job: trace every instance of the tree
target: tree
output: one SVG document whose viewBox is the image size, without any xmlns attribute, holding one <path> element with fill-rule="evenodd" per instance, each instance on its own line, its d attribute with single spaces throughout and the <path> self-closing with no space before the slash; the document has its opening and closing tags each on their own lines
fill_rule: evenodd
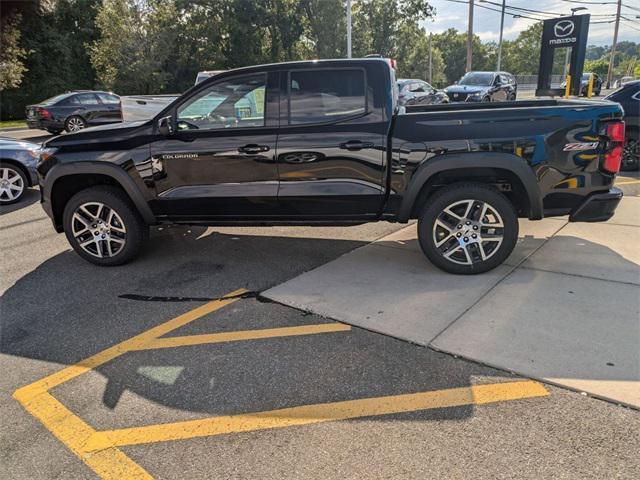
<svg viewBox="0 0 640 480">
<path fill-rule="evenodd" d="M 540 54 L 543 22 L 537 22 L 521 32 L 514 41 L 503 41 L 502 58 L 502 68 L 505 70 L 517 75 L 534 75 L 538 73 L 540 58 Z"/>
<path fill-rule="evenodd" d="M 0 51 L 0 91 L 10 88 L 16 88 L 20 86 L 26 68 L 23 61 L 26 57 L 26 50 L 20 47 L 20 40 L 21 34 L 19 27 L 21 16 L 19 13 L 11 13 L 0 19 L 0 44 L 2 48 Z"/>
<path fill-rule="evenodd" d="M 301 7 L 304 12 L 306 25 L 304 37 L 309 41 L 307 58 L 341 58 L 346 56 L 346 23 L 345 6 L 343 0 L 301 0 Z"/>
<path fill-rule="evenodd" d="M 174 3 L 160 0 L 150 0 L 144 3 L 133 0 L 104 0 L 96 17 L 96 25 L 100 33 L 100 38 L 90 45 L 91 61 L 96 71 L 98 80 L 107 88 L 122 94 L 141 93 L 147 94 L 164 92 L 171 78 L 166 66 L 178 37 L 180 20 Z"/>
<path fill-rule="evenodd" d="M 584 69 L 585 72 L 592 72 L 598 74 L 602 78 L 606 78 L 608 70 L 608 60 L 603 58 L 599 59 L 585 62 Z"/>
<path fill-rule="evenodd" d="M 444 73 L 448 84 L 450 84 L 462 77 L 465 73 L 466 61 L 466 52 L 467 34 L 459 32 L 455 29 L 451 28 L 433 37 L 436 46 L 441 53 L 445 63 Z M 495 69 L 495 64 L 491 65 L 487 57 L 488 53 L 487 47 L 481 43 L 480 38 L 474 35 L 472 39 L 473 57 L 473 63 L 472 65 L 474 70 L 491 70 Z"/>
</svg>

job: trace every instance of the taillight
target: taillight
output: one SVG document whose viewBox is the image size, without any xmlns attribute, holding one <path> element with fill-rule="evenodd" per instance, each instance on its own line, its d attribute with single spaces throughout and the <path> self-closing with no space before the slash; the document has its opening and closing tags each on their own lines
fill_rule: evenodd
<svg viewBox="0 0 640 480">
<path fill-rule="evenodd" d="M 37 109 L 38 115 L 39 113 L 40 118 L 47 120 L 51 119 L 51 113 L 47 110 L 41 107 L 38 107 Z"/>
<path fill-rule="evenodd" d="M 622 121 L 607 123 L 606 131 L 606 135 L 608 138 L 608 150 L 605 154 L 603 166 L 603 169 L 610 173 L 618 173 L 620 169 L 623 152 L 623 148 L 625 137 L 625 123 Z"/>
<path fill-rule="evenodd" d="M 397 69 L 397 63 L 396 59 L 390 59 L 389 61 L 391 68 L 396 69 Z"/>
</svg>

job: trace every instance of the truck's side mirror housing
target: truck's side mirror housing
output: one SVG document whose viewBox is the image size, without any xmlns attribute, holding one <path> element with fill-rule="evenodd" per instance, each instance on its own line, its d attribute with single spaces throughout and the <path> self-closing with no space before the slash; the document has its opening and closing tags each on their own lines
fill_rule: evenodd
<svg viewBox="0 0 640 480">
<path fill-rule="evenodd" d="M 169 136 L 173 134 L 173 125 L 171 116 L 167 116 L 159 119 L 157 125 L 159 133 L 164 136 Z"/>
</svg>

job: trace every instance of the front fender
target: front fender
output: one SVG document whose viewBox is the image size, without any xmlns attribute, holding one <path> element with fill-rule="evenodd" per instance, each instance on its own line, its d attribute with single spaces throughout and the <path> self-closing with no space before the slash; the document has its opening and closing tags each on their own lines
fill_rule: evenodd
<svg viewBox="0 0 640 480">
<path fill-rule="evenodd" d="M 424 185 L 426 185 L 430 178 L 439 173 L 449 170 L 479 168 L 487 168 L 508 170 L 517 176 L 524 186 L 529 203 L 529 218 L 534 220 L 543 218 L 543 207 L 542 198 L 535 173 L 525 159 L 512 154 L 496 152 L 470 152 L 446 155 L 446 154 L 424 161 L 414 174 L 403 197 L 398 214 L 398 221 L 405 222 L 409 219 L 414 205 Z"/>
</svg>

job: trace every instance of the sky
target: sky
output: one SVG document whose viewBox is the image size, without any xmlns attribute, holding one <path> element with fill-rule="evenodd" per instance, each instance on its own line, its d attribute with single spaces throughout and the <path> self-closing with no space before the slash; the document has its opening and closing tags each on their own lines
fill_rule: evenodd
<svg viewBox="0 0 640 480">
<path fill-rule="evenodd" d="M 571 14 L 571 8 L 586 7 L 587 11 L 576 12 L 576 14 L 591 13 L 588 45 L 611 45 L 615 23 L 593 23 L 615 20 L 616 0 L 573 0 L 569 2 L 561 0 L 506 0 L 506 6 L 554 13 L 558 16 Z M 462 31 L 467 31 L 468 13 L 467 0 L 428 0 L 436 10 L 435 21 L 429 20 L 422 23 L 427 30 L 437 34 L 452 27 Z M 499 36 L 501 0 L 475 0 L 473 31 L 484 41 L 498 41 Z M 621 15 L 630 20 L 621 20 L 618 38 L 620 42 L 626 40 L 640 43 L 640 17 L 640 0 L 622 0 Z M 505 15 L 504 38 L 508 40 L 514 40 L 521 31 L 533 24 L 535 20 L 524 18 L 514 18 L 511 14 Z M 520 14 L 540 18 L 553 18 L 548 15 L 521 10 Z M 481 7 L 484 6 L 498 10 L 493 11 Z M 508 12 L 518 13 L 507 8 Z"/>
</svg>

